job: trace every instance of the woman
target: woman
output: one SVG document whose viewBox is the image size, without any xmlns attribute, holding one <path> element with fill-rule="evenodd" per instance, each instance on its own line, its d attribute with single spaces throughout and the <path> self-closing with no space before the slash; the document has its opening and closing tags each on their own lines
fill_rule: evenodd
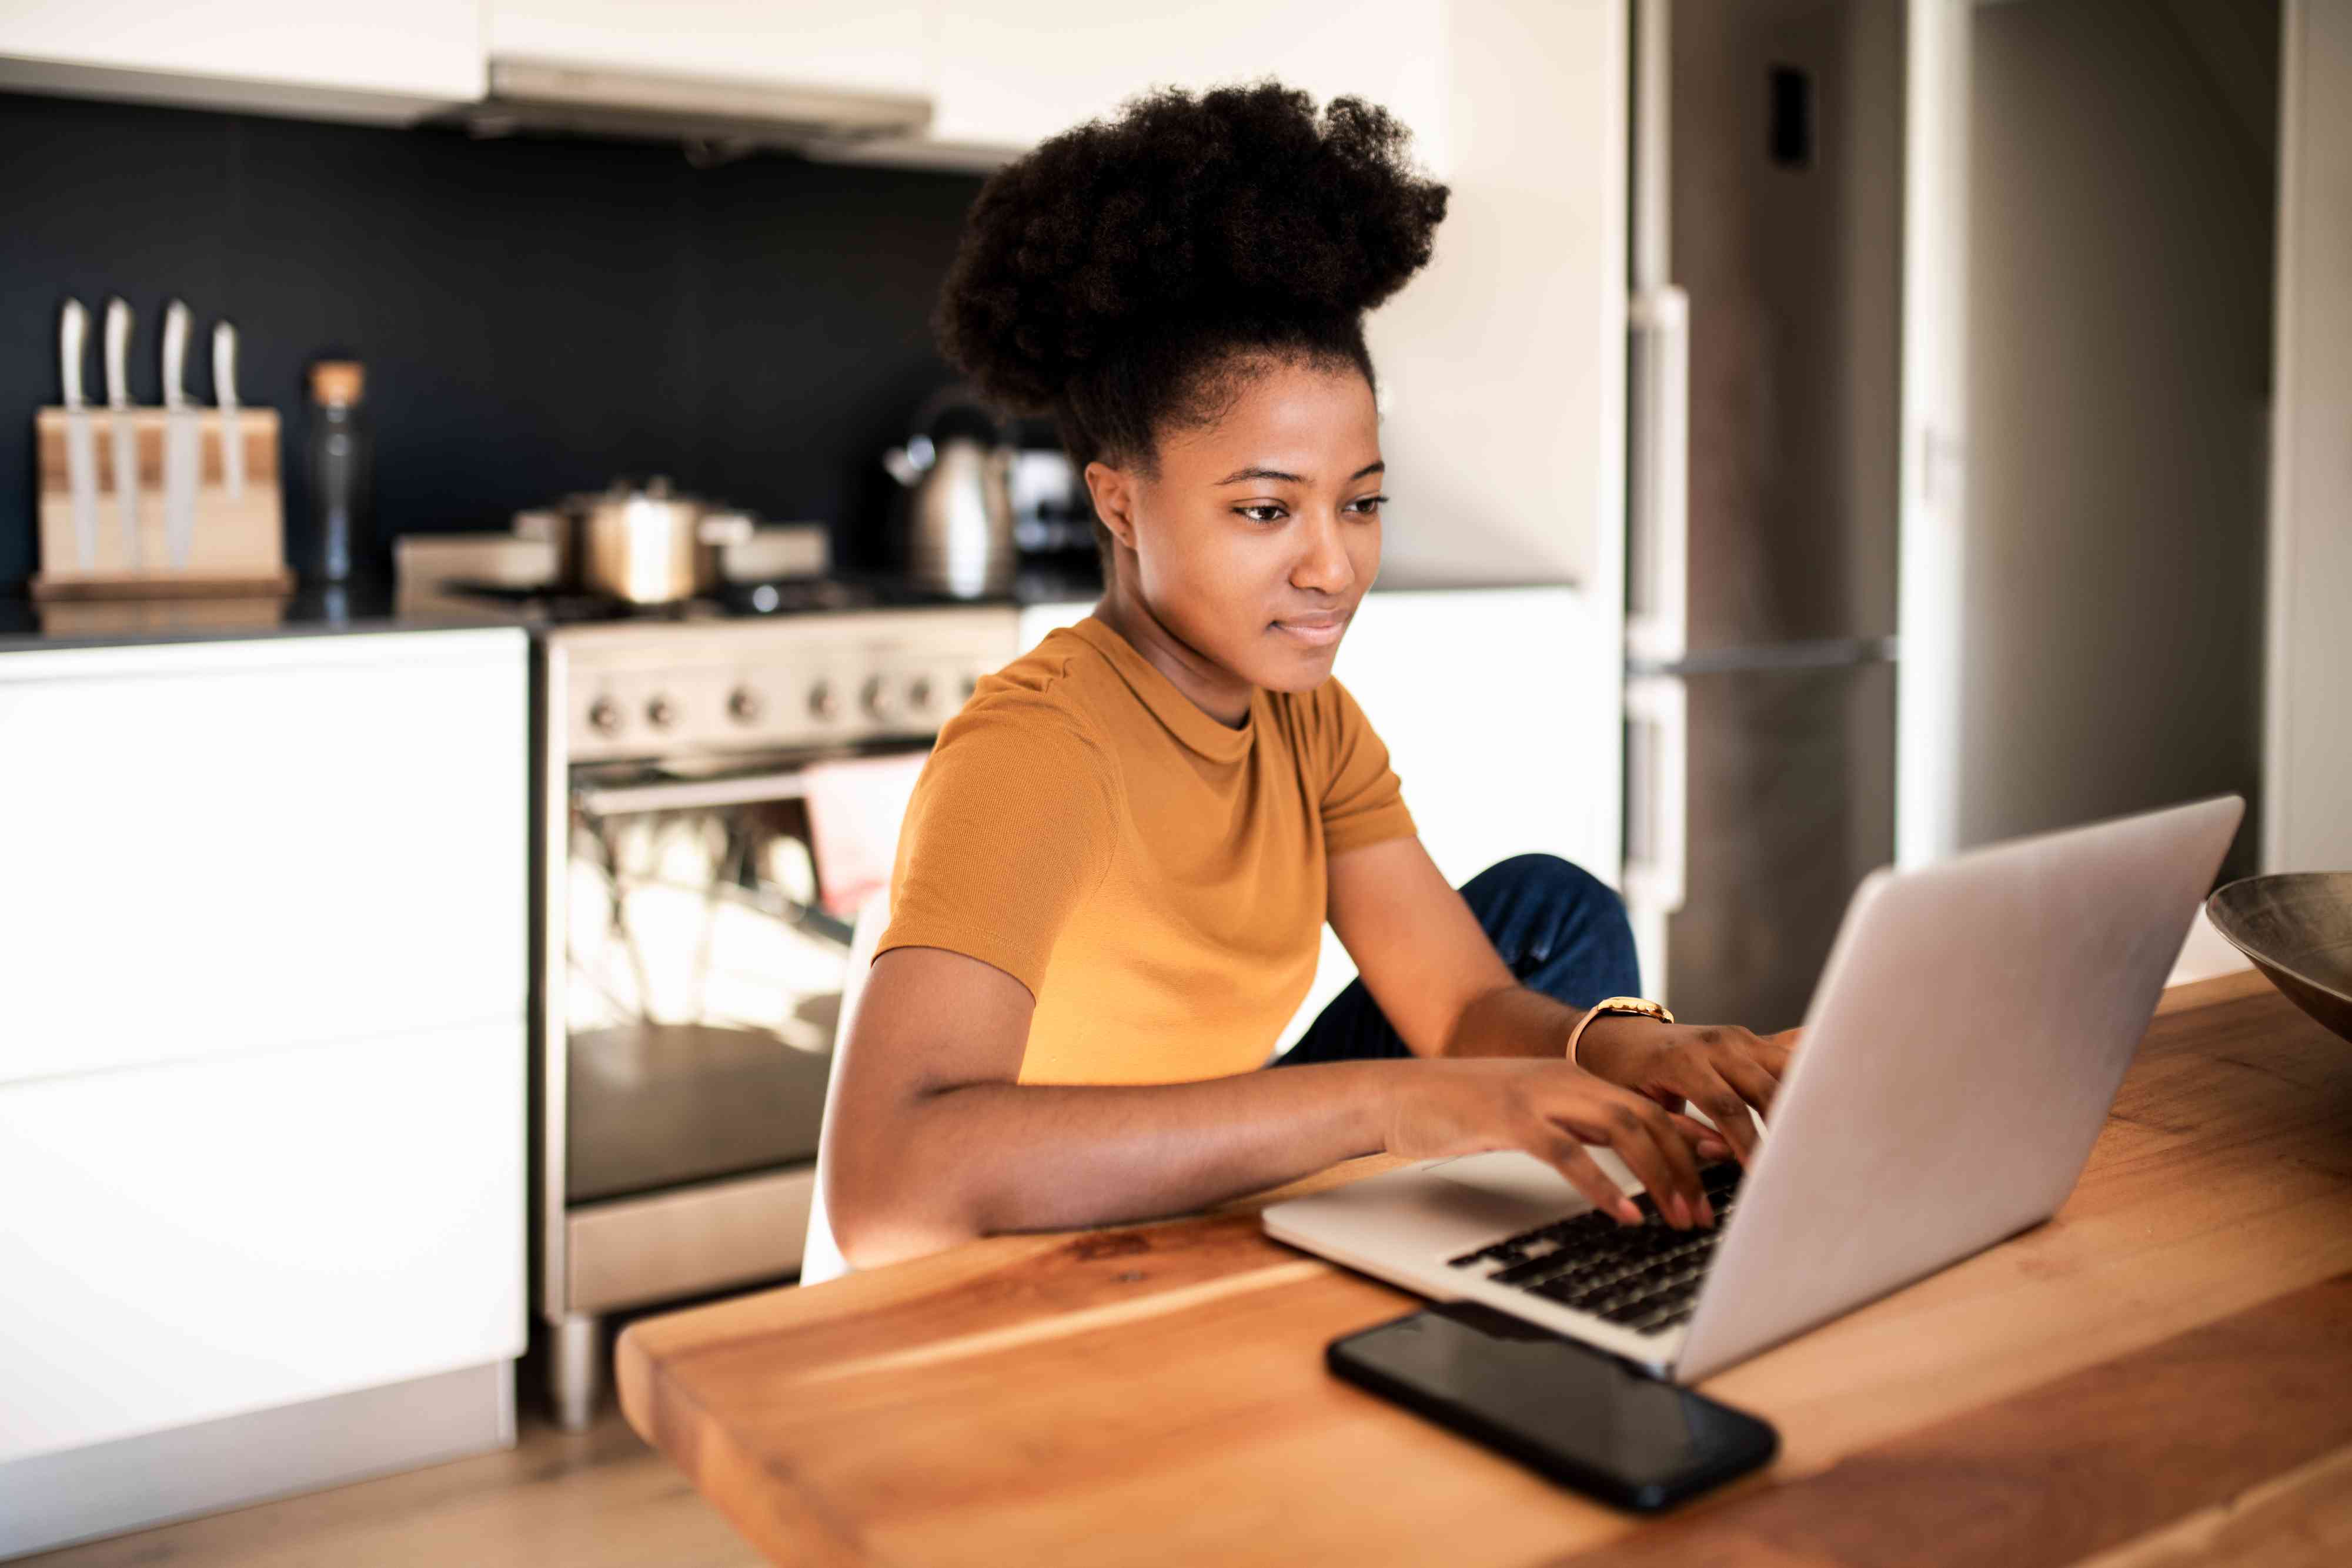
<svg viewBox="0 0 2352 1568">
<path fill-rule="evenodd" d="M 1697 1163 L 1748 1152 L 1788 1057 L 1787 1041 L 1640 1015 L 1631 936 L 1616 895 L 1564 861 L 1523 855 L 1453 889 L 1422 849 L 1381 741 L 1329 668 L 1379 563 L 1383 465 L 1361 318 L 1426 262 L 1448 193 L 1410 171 L 1402 128 L 1381 110 L 1340 98 L 1318 117 L 1307 96 L 1269 84 L 1191 95 L 1165 91 L 1051 141 L 992 178 L 975 204 L 940 308 L 944 350 L 995 401 L 1053 414 L 1094 501 L 1108 585 L 1096 612 L 987 679 L 942 732 L 908 810 L 891 905 L 838 1085 L 826 1206 L 845 1260 L 865 1268 L 992 1232 L 1078 1227 L 1186 1212 L 1370 1152 L 1424 1158 L 1512 1147 L 1536 1154 L 1621 1221 L 1641 1217 L 1582 1145 L 1615 1149 L 1675 1226 L 1712 1224 Z M 1326 917 L 1361 971 L 1274 1071 L 1258 1071 L 1309 985 Z M 1679 1113 L 1687 1100 L 1723 1132 Z"/>
</svg>

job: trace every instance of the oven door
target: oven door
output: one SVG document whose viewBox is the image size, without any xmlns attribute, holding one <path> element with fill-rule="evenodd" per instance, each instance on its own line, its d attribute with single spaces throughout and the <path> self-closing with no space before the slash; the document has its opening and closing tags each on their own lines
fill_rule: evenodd
<svg viewBox="0 0 2352 1568">
<path fill-rule="evenodd" d="M 806 793 L 809 758 L 778 757 L 710 772 L 639 763 L 577 766 L 570 776 L 562 1010 L 569 1082 L 564 1190 L 569 1204 L 646 1195 L 814 1160 L 851 928 L 822 906 Z"/>
</svg>

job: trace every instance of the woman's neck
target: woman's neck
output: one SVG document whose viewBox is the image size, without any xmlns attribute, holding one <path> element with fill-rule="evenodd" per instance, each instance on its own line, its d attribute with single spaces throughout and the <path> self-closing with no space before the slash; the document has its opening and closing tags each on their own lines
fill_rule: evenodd
<svg viewBox="0 0 2352 1568">
<path fill-rule="evenodd" d="M 1240 728 L 1249 718 L 1253 686 L 1203 656 L 1163 625 L 1129 586 L 1125 574 L 1116 574 L 1094 612 L 1172 682 L 1181 694 L 1228 728 Z"/>
</svg>

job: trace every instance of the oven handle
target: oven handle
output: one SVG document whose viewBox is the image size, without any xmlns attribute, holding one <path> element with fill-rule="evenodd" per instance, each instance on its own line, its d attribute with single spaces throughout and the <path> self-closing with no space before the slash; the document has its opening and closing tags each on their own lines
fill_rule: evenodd
<svg viewBox="0 0 2352 1568">
<path fill-rule="evenodd" d="M 799 771 L 793 772 L 605 787 L 576 787 L 572 793 L 575 804 L 589 814 L 603 817 L 662 810 L 701 809 L 803 799 L 806 787 Z"/>
</svg>

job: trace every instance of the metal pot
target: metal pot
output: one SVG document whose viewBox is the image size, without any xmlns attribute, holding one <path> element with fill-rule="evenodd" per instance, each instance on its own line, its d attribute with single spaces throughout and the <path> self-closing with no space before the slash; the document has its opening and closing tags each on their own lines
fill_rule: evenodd
<svg viewBox="0 0 2352 1568">
<path fill-rule="evenodd" d="M 565 588 L 643 604 L 672 603 L 714 591 L 721 581 L 720 555 L 725 547 L 749 540 L 755 526 L 751 517 L 697 498 L 675 494 L 667 479 L 656 477 L 639 488 L 620 481 L 603 493 L 569 497 L 553 508 L 518 515 L 517 532 L 550 540 L 556 548 L 556 581 Z"/>
</svg>

